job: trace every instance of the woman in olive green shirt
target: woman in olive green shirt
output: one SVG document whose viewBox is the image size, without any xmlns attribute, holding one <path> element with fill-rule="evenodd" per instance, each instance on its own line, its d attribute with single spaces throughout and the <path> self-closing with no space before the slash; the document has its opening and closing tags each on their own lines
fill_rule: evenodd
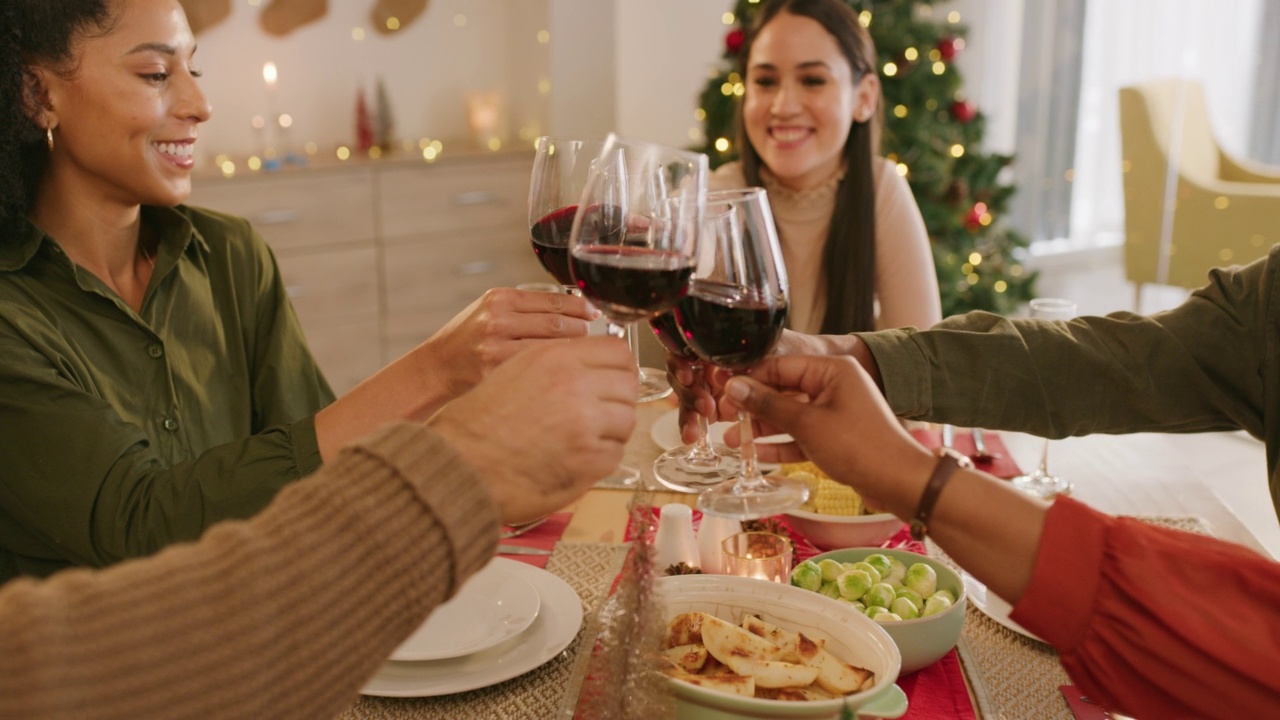
<svg viewBox="0 0 1280 720">
<path fill-rule="evenodd" d="M 488 293 L 435 336 L 336 401 L 308 350 L 270 250 L 244 220 L 179 205 L 189 194 L 199 126 L 212 112 L 196 81 L 195 43 L 177 0 L 103 0 L 73 3 L 8 0 L 1 9 L 0 84 L 0 429 L 0 582 L 19 574 L 44 575 L 71 564 L 104 565 L 194 537 L 218 519 L 249 516 L 266 505 L 280 487 L 313 471 L 340 446 L 393 419 L 423 420 L 523 346 L 540 339 L 584 335 L 595 311 L 579 298 L 505 290 Z"/>
</svg>

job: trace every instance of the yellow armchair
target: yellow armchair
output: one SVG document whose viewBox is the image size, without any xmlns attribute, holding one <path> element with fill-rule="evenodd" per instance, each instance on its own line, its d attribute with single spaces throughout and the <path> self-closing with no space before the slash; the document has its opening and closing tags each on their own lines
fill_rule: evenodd
<svg viewBox="0 0 1280 720">
<path fill-rule="evenodd" d="M 1120 89 L 1120 107 L 1126 237 L 1124 251 L 1126 277 L 1136 285 L 1135 308 L 1140 305 L 1142 284 L 1149 283 L 1194 288 L 1205 284 L 1207 271 L 1212 267 L 1247 263 L 1266 254 L 1272 245 L 1280 240 L 1280 168 L 1231 157 L 1216 143 L 1206 110 L 1202 88 L 1194 80 L 1168 79 Z"/>
</svg>

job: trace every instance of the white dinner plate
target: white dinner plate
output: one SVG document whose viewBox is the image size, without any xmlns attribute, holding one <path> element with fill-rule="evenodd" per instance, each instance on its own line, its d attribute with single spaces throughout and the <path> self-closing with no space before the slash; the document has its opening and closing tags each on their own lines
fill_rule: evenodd
<svg viewBox="0 0 1280 720">
<path fill-rule="evenodd" d="M 1002 598 L 988 590 L 986 586 L 966 572 L 961 571 L 962 579 L 968 596 L 971 603 L 997 623 L 1013 631 L 1040 642 L 1045 641 L 1016 622 L 1009 617 L 1013 607 Z"/>
<path fill-rule="evenodd" d="M 678 422 L 679 410 L 670 410 L 657 418 L 650 427 L 650 435 L 653 441 L 664 450 L 669 450 L 684 444 L 680 435 Z M 716 422 L 709 425 L 708 436 L 713 443 L 722 443 L 725 431 L 736 423 L 730 422 Z M 756 439 L 758 443 L 781 442 L 789 442 L 793 440 L 790 435 L 774 435 Z M 778 465 L 768 464 L 762 464 L 762 468 L 768 470 L 776 469 Z"/>
<path fill-rule="evenodd" d="M 524 568 L 525 564 L 501 558 L 496 558 L 467 581 L 455 596 L 435 610 L 425 622 L 390 655 L 389 659 L 397 661 L 419 661 L 455 658 L 489 649 L 522 633 L 533 623 L 540 610 L 540 599 L 536 590 L 511 564 Z"/>
<path fill-rule="evenodd" d="M 389 697 L 423 697 L 445 695 L 489 686 L 522 675 L 554 658 L 571 643 L 582 626 L 583 610 L 579 596 L 565 581 L 540 568 L 503 558 L 492 561 L 512 564 L 512 570 L 533 586 L 540 598 L 540 610 L 536 619 L 526 631 L 493 648 L 458 658 L 417 662 L 388 661 L 361 691 L 362 694 Z"/>
</svg>

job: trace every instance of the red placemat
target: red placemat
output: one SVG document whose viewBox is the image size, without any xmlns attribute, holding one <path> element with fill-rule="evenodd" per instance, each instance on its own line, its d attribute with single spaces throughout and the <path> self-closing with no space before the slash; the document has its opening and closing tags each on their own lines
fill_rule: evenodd
<svg viewBox="0 0 1280 720">
<path fill-rule="evenodd" d="M 975 468 L 1001 478 L 1010 478 L 1020 475 L 1021 471 L 1014 461 L 998 434 L 987 431 L 984 435 L 986 449 L 989 454 L 996 456 L 993 460 L 984 462 L 974 461 Z M 954 450 L 971 457 L 976 452 L 971 432 L 957 428 L 953 440 Z M 912 436 L 920 443 L 931 449 L 941 446 L 941 429 L 916 429 L 911 431 Z"/>
<path fill-rule="evenodd" d="M 557 542 L 563 535 L 572 516 L 571 512 L 552 513 L 544 522 L 521 535 L 511 538 L 499 540 L 500 544 L 521 546 L 548 550 L 552 550 Z M 501 557 L 521 561 L 539 568 L 545 569 L 550 555 L 533 555 L 503 554 L 499 553 Z"/>
</svg>

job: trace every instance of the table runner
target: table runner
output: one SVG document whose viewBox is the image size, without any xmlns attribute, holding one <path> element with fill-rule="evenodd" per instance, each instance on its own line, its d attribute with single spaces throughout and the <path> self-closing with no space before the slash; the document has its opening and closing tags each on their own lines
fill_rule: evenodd
<svg viewBox="0 0 1280 720">
<path fill-rule="evenodd" d="M 533 671 L 499 684 L 467 692 L 431 698 L 388 698 L 363 696 L 339 716 L 339 720 L 421 720 L 425 718 L 480 720 L 542 720 L 550 718 L 571 717 L 572 701 L 576 699 L 585 669 L 583 646 L 598 633 L 595 624 L 597 610 L 613 579 L 620 571 L 628 546 L 614 543 L 558 543 L 546 564 L 546 570 L 565 580 L 577 592 L 583 603 L 584 624 L 578 635 L 562 653 Z"/>
<path fill-rule="evenodd" d="M 1058 655 L 1052 647 L 1005 628 L 970 603 L 968 607 L 965 625 L 957 648 L 981 716 L 985 718 L 1034 718 L 1046 720 L 1071 720 L 1074 716 L 1058 688 L 1071 682 L 1058 660 Z M 1190 516 L 1140 516 L 1136 519 L 1156 525 L 1211 536 L 1211 529 L 1203 519 Z M 958 570 L 958 566 L 930 540 L 926 540 L 930 556 Z"/>
</svg>

